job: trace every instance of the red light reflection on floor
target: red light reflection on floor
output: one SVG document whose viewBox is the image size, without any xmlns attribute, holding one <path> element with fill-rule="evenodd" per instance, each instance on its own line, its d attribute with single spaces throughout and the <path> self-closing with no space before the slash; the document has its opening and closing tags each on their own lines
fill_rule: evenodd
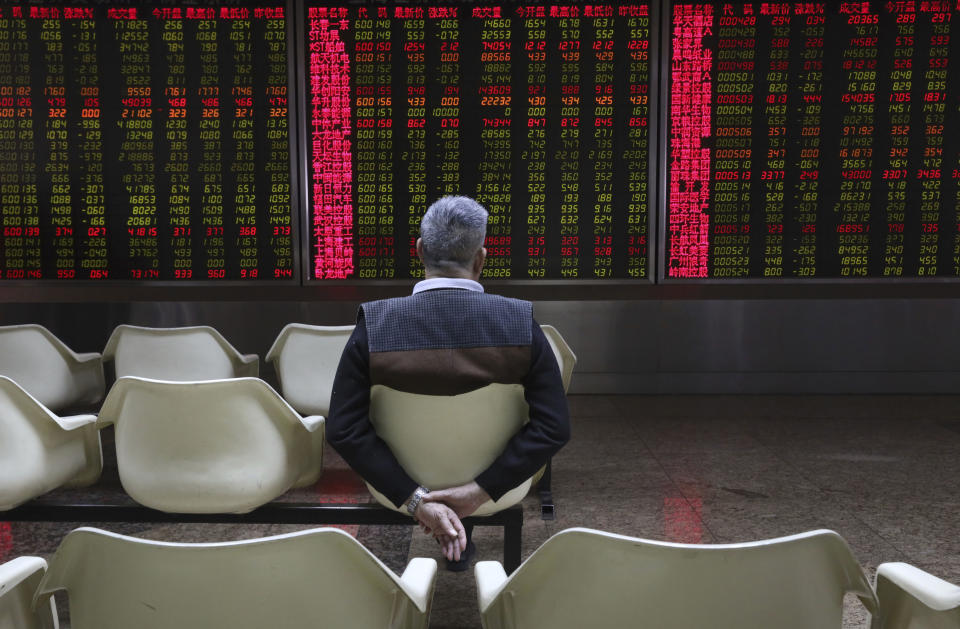
<svg viewBox="0 0 960 629">
<path fill-rule="evenodd" d="M 369 495 L 366 486 L 357 474 L 348 469 L 331 469 L 324 472 L 315 488 L 319 502 L 342 504 L 356 504 L 368 501 Z M 325 525 L 343 530 L 356 538 L 359 530 L 359 525 Z"/>
<path fill-rule="evenodd" d="M 702 500 L 698 497 L 687 498 L 680 496 L 665 496 L 664 501 L 664 538 L 670 542 L 697 544 L 701 542 L 703 535 L 701 515 L 702 511 Z"/>
<path fill-rule="evenodd" d="M 14 539 L 13 536 L 11 523 L 7 522 L 0 522 L 0 562 L 4 562 L 8 559 L 8 555 L 12 552 Z"/>
</svg>

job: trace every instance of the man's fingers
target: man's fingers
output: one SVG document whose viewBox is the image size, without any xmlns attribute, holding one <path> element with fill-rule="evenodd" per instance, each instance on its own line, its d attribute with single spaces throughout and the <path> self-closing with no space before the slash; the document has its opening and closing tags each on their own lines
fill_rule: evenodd
<svg viewBox="0 0 960 629">
<path fill-rule="evenodd" d="M 465 528 L 457 515 L 454 515 L 451 519 L 451 523 L 455 530 L 455 534 L 452 536 L 457 543 L 461 551 L 466 550 L 467 541 Z"/>
<path fill-rule="evenodd" d="M 457 537 L 452 537 L 440 534 L 436 536 L 436 540 L 440 546 L 443 556 L 450 561 L 459 561 L 463 549 Z"/>
<path fill-rule="evenodd" d="M 444 511 L 439 514 L 440 522 L 447 536 L 451 538 L 457 538 L 458 534 L 448 514 Z M 455 520 L 459 523 L 459 520 Z"/>
<path fill-rule="evenodd" d="M 437 540 L 441 542 L 442 555 L 449 560 L 453 560 L 454 553 L 453 552 L 453 548 L 454 544 L 452 544 L 449 538 L 444 537 Z"/>
<path fill-rule="evenodd" d="M 460 551 L 459 544 L 457 543 L 455 538 L 448 538 L 447 540 L 446 551 L 445 555 L 449 560 L 456 561 L 460 560 Z"/>
<path fill-rule="evenodd" d="M 465 530 L 463 525 L 459 517 L 454 513 L 450 518 L 451 523 L 455 530 L 454 536 L 458 536 L 462 532 Z"/>
</svg>

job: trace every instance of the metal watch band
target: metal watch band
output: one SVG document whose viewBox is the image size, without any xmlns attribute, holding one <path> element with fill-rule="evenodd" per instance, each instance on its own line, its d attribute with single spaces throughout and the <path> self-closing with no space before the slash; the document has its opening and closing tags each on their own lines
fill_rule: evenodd
<svg viewBox="0 0 960 629">
<path fill-rule="evenodd" d="M 428 489 L 422 486 L 418 486 L 415 490 L 406 507 L 409 514 L 410 515 L 415 517 L 416 511 L 423 498 L 429 491 Z"/>
</svg>

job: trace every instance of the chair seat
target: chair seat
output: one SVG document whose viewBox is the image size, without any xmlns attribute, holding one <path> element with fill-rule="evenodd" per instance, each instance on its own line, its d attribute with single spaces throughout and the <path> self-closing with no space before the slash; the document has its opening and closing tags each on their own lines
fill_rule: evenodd
<svg viewBox="0 0 960 629">
<path fill-rule="evenodd" d="M 279 380 L 283 397 L 300 413 L 326 416 L 329 412 L 330 399 L 335 375 L 344 348 L 355 326 L 317 326 L 295 323 L 291 323 L 283 328 L 264 359 L 273 364 Z"/>
<path fill-rule="evenodd" d="M 569 529 L 550 538 L 508 578 L 498 562 L 479 562 L 476 569 L 481 616 L 486 629 L 539 627 L 570 628 L 593 626 L 600 618 L 602 626 L 645 626 L 669 629 L 709 627 L 713 629 L 841 629 L 844 593 L 856 594 L 873 617 L 873 629 L 880 627 L 876 596 L 844 540 L 832 531 L 820 530 L 782 538 L 739 544 L 711 545 L 680 544 L 639 539 L 587 529 Z"/>
<path fill-rule="evenodd" d="M 38 588 L 35 600 L 42 605 L 53 592 L 65 589 L 69 596 L 71 626 L 75 629 L 103 629 L 213 627 L 236 629 L 300 629 L 306 627 L 389 627 L 418 629 L 427 626 L 437 567 L 433 559 L 412 559 L 402 576 L 398 577 L 348 534 L 336 529 L 315 529 L 260 539 L 208 544 L 185 544 L 143 540 L 83 527 L 68 534 L 50 561 L 50 567 Z"/>
<path fill-rule="evenodd" d="M 98 420 L 99 426 L 114 424 L 119 476 L 125 491 L 140 504 L 163 511 L 183 513 L 245 513 L 276 498 L 294 486 L 314 484 L 322 470 L 323 428 L 324 418 L 316 416 L 302 418 L 267 383 L 255 378 L 246 378 L 191 382 L 174 382 L 128 377 L 118 380 L 107 397 Z"/>
<path fill-rule="evenodd" d="M 103 398 L 105 387 L 103 367 L 100 353 L 79 354 L 73 351 L 43 326 L 32 324 L 9 326 L 0 326 L 0 375 L 10 377 L 45 406 L 56 411 L 67 409 L 87 407 L 98 402 Z"/>
<path fill-rule="evenodd" d="M 174 328 L 153 328 L 119 324 L 114 330 L 107 342 L 103 354 L 104 361 L 113 362 L 116 379 L 131 376 L 173 381 L 189 381 L 223 379 L 238 377 L 255 377 L 259 375 L 259 358 L 254 354 L 244 355 L 239 352 L 214 328 L 207 326 L 194 326 Z"/>
<path fill-rule="evenodd" d="M 449 396 L 438 396 L 407 393 L 380 385 L 371 387 L 370 416 L 378 435 L 386 442 L 405 471 L 420 484 L 431 489 L 442 489 L 470 482 L 493 463 L 513 436 L 528 420 L 529 409 L 525 401 L 521 385 L 492 384 L 464 394 Z M 473 515 L 486 515 L 502 510 L 522 500 L 531 487 L 532 479 L 527 479 L 495 502 L 487 500 Z M 373 497 L 386 507 L 399 510 L 397 506 L 368 484 Z"/>
</svg>

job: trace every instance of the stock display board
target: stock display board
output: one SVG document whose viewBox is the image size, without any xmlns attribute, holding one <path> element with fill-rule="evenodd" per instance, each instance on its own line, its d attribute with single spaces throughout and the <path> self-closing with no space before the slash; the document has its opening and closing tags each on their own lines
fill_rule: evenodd
<svg viewBox="0 0 960 629">
<path fill-rule="evenodd" d="M 657 50 L 658 2 L 463 4 L 221 1 L 217 2 L 93 0 L 53 4 L 45 1 L 0 4 L 0 280 L 297 280 L 301 253 L 305 279 L 404 279 L 423 275 L 413 249 L 422 212 L 444 193 L 472 195 L 490 209 L 486 279 L 641 279 L 653 276 L 647 257 L 656 171 L 665 182 L 659 276 L 671 279 L 960 278 L 960 144 L 960 93 L 951 30 L 960 13 L 957 0 L 866 2 L 664 2 L 664 45 Z M 302 66 L 305 142 L 298 155 L 292 144 L 291 59 Z M 297 208 L 292 166 L 303 166 L 306 206 Z M 292 19 L 301 21 L 303 41 L 288 47 Z M 650 132 L 660 124 L 667 142 L 659 156 Z M 295 212 L 303 212 L 306 231 L 298 245 Z M 661 98 L 656 69 L 664 69 Z"/>
<path fill-rule="evenodd" d="M 420 218 L 432 200 L 449 193 L 476 197 L 490 212 L 484 278 L 626 279 L 647 277 L 650 134 L 651 17 L 648 3 L 505 4 L 469 3 L 435 6 L 426 3 L 338 5 L 308 2 L 304 8 L 307 190 L 309 202 L 309 279 L 414 278 L 424 273 L 414 251 Z"/>
<path fill-rule="evenodd" d="M 0 279 L 271 280 L 295 277 L 288 92 L 287 9 L 284 3 L 87 2 L 79 3 L 3 3 L 0 12 Z"/>
<path fill-rule="evenodd" d="M 673 2 L 671 12 L 667 174 L 664 268 L 665 278 L 955 278 L 960 276 L 960 143 L 958 51 L 952 32 L 960 27 L 960 2 L 910 0 L 885 2 L 756 2 L 734 3 Z"/>
</svg>

